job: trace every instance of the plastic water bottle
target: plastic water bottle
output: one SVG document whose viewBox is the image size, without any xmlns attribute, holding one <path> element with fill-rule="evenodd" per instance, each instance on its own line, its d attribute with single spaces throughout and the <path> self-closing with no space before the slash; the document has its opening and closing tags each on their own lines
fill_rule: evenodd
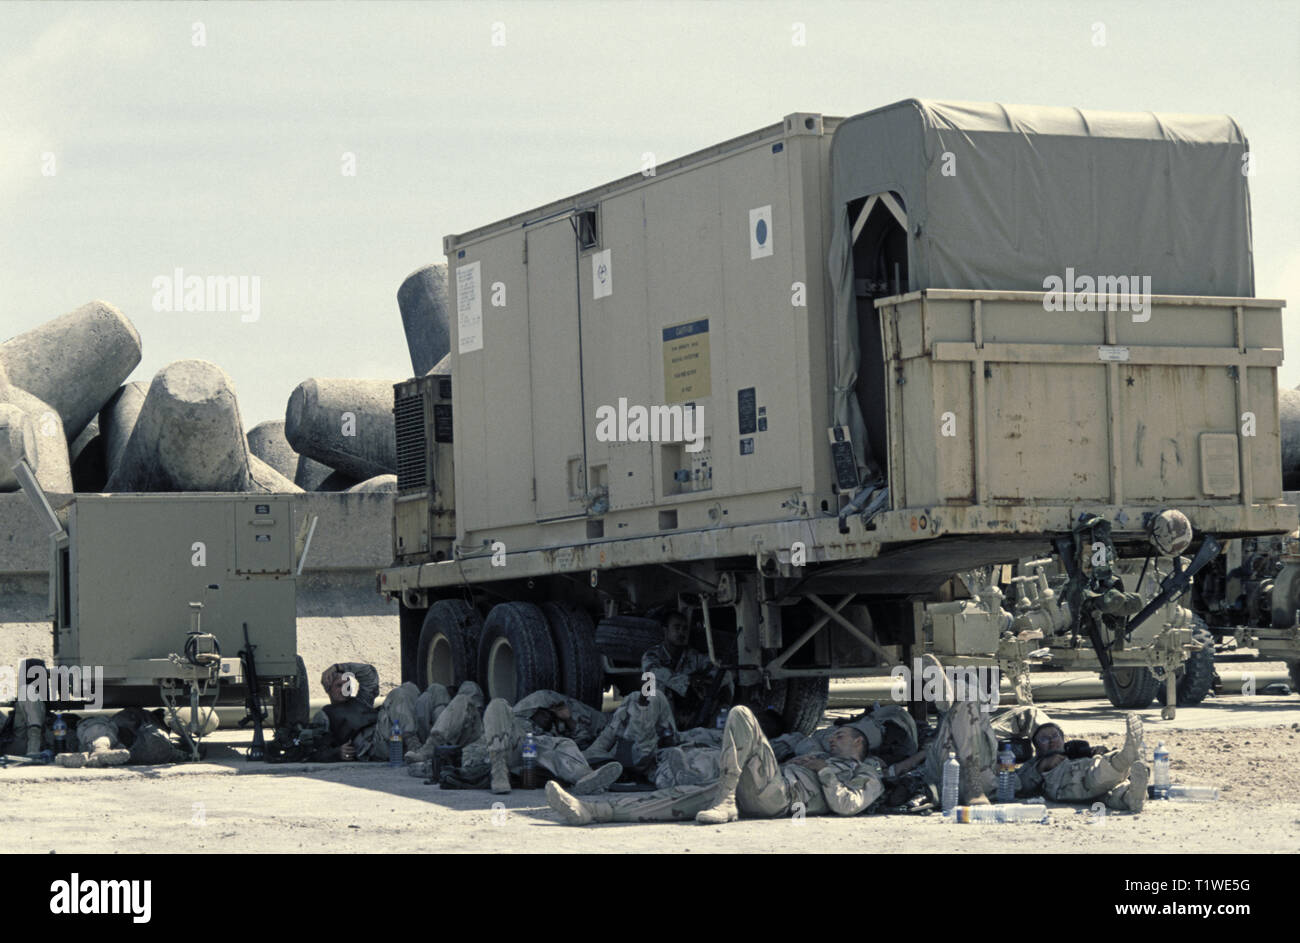
<svg viewBox="0 0 1300 943">
<path fill-rule="evenodd" d="M 1213 786 L 1174 784 L 1165 787 L 1163 798 L 1170 800 L 1175 800 L 1199 802 L 1217 801 L 1219 797 L 1219 789 Z"/>
<path fill-rule="evenodd" d="M 1002 803 L 1008 803 L 1014 801 L 1016 785 L 1014 768 L 1015 764 L 1015 758 L 1008 741 L 1003 741 L 998 757 L 997 782 L 997 802 Z"/>
<path fill-rule="evenodd" d="M 1047 821 L 1048 814 L 1046 806 L 1041 804 L 1009 804 L 1005 805 L 958 806 L 949 817 L 953 823 L 1040 823 Z"/>
<path fill-rule="evenodd" d="M 1155 798 L 1164 798 L 1170 785 L 1170 756 L 1163 743 L 1159 741 L 1153 755 L 1153 775 L 1152 782 Z"/>
<path fill-rule="evenodd" d="M 960 765 L 956 758 L 955 753 L 950 751 L 942 770 L 942 780 L 941 797 L 942 811 L 946 813 L 956 808 L 959 800 Z"/>
<path fill-rule="evenodd" d="M 729 712 L 728 708 L 721 708 L 715 720 L 715 727 L 720 730 L 724 729 Z"/>
<path fill-rule="evenodd" d="M 54 751 L 57 754 L 67 752 L 67 737 L 68 729 L 66 721 L 62 713 L 58 713 L 55 717 L 53 725 Z"/>
<path fill-rule="evenodd" d="M 523 763 L 522 779 L 524 789 L 537 789 L 538 769 L 537 761 L 538 751 L 537 743 L 534 735 L 531 731 L 526 734 L 521 750 Z"/>
<path fill-rule="evenodd" d="M 388 765 L 391 767 L 399 767 L 403 765 L 403 745 L 402 736 L 399 724 L 395 720 L 391 726 L 391 730 L 388 745 Z"/>
</svg>

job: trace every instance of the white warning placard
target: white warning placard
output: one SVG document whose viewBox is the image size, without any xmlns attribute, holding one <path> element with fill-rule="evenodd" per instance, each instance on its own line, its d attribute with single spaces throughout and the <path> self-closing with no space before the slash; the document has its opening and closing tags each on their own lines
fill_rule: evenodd
<svg viewBox="0 0 1300 943">
<path fill-rule="evenodd" d="M 592 255 L 592 270 L 593 298 L 602 298 L 612 294 L 612 283 L 611 250 L 607 249 Z"/>
<path fill-rule="evenodd" d="M 772 255 L 772 212 L 771 204 L 749 210 L 749 228 L 750 250 L 751 260 Z"/>
<path fill-rule="evenodd" d="M 462 354 L 483 348 L 481 281 L 481 263 L 477 261 L 456 267 L 456 278 L 458 338 L 458 353 Z"/>
</svg>

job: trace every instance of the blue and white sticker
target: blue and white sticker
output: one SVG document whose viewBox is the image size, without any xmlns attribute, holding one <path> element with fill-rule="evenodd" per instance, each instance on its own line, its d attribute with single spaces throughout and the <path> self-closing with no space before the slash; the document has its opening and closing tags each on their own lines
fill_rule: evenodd
<svg viewBox="0 0 1300 943">
<path fill-rule="evenodd" d="M 592 272 L 593 298 L 598 299 L 612 294 L 611 250 L 607 249 L 592 255 Z"/>
<path fill-rule="evenodd" d="M 772 234 L 771 205 L 762 206 L 749 211 L 749 231 L 751 260 L 772 255 Z"/>
</svg>

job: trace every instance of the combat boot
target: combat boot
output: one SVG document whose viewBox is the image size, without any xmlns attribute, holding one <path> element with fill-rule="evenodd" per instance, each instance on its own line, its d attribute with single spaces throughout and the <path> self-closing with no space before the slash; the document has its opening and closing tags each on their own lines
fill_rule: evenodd
<svg viewBox="0 0 1300 943">
<path fill-rule="evenodd" d="M 1141 812 L 1147 798 L 1150 769 L 1140 758 L 1131 765 L 1127 784 L 1114 790 L 1107 798 L 1106 805 L 1110 808 L 1118 811 Z"/>
<path fill-rule="evenodd" d="M 88 754 L 77 752 L 75 753 L 63 753 L 55 755 L 54 760 L 54 765 L 64 768 L 80 768 L 86 765 Z"/>
<path fill-rule="evenodd" d="M 619 762 L 609 762 L 578 780 L 572 787 L 571 794 L 575 796 L 585 796 L 605 792 L 622 775 L 623 767 Z"/>
<path fill-rule="evenodd" d="M 86 768 L 105 768 L 125 765 L 129 760 L 131 751 L 124 749 L 107 749 L 94 751 L 86 760 L 85 764 Z"/>
<path fill-rule="evenodd" d="M 1112 765 L 1121 772 L 1142 757 L 1140 752 L 1143 739 L 1143 723 L 1141 717 L 1132 711 L 1126 714 L 1126 736 L 1124 746 L 1112 757 Z"/>
<path fill-rule="evenodd" d="M 492 751 L 490 759 L 491 766 L 490 783 L 491 792 L 497 794 L 507 794 L 511 792 L 510 777 L 505 751 Z"/>
<path fill-rule="evenodd" d="M 431 733 L 428 739 L 421 745 L 405 754 L 404 761 L 407 765 L 416 764 L 425 764 L 432 760 L 437 748 L 442 745 L 441 738 L 437 733 Z"/>
</svg>

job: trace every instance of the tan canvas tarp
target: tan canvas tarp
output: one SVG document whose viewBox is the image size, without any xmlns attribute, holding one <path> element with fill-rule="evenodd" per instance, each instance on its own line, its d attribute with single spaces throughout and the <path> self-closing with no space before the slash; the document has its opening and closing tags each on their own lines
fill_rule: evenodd
<svg viewBox="0 0 1300 943">
<path fill-rule="evenodd" d="M 1052 275 L 1150 276 L 1151 293 L 1254 297 L 1248 182 L 1243 170 L 1248 141 L 1231 117 L 1085 111 L 1067 108 L 908 100 L 846 119 L 836 130 L 831 149 L 833 236 L 828 263 L 832 281 L 836 346 L 835 418 L 862 444 L 866 435 L 853 391 L 857 379 L 859 351 L 853 282 L 850 202 L 889 191 L 900 196 L 908 223 L 908 290 L 931 288 L 1044 291 L 1044 279 Z"/>
</svg>

